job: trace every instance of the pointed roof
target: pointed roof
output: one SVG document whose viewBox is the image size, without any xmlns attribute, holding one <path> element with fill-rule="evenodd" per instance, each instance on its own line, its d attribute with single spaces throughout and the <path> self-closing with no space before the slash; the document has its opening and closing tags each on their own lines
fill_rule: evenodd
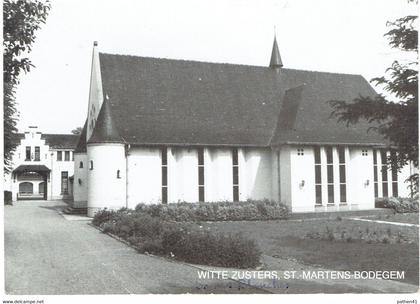
<svg viewBox="0 0 420 304">
<path fill-rule="evenodd" d="M 283 67 L 283 65 L 280 54 L 278 46 L 276 39 L 276 37 L 275 35 L 274 39 L 272 51 L 270 63 L 270 65 L 268 65 L 272 68 L 279 68 Z"/>
<path fill-rule="evenodd" d="M 87 152 L 86 143 L 87 125 L 87 120 L 86 120 L 81 133 L 75 150 L 74 153 L 85 153 Z"/>
<path fill-rule="evenodd" d="M 378 123 L 369 123 L 366 119 L 361 119 L 357 124 L 347 126 L 345 122 L 338 122 L 336 117 L 330 115 L 333 109 L 328 101 L 331 100 L 337 100 L 337 95 L 344 100 L 354 100 L 354 94 L 359 90 L 365 96 L 373 96 L 368 94 L 368 83 L 363 84 L 354 76 L 352 80 L 343 81 L 343 78 L 337 81 L 333 84 L 337 89 L 330 87 L 326 82 L 321 86 L 317 86 L 313 83 L 304 83 L 298 86 L 286 90 L 282 99 L 282 104 L 278 113 L 277 126 L 270 143 L 272 147 L 284 144 L 300 144 L 304 143 L 309 144 L 343 144 L 362 145 L 383 146 L 390 143 L 374 130 L 370 130 L 370 127 L 378 127 Z"/>
<path fill-rule="evenodd" d="M 88 144 L 95 143 L 123 143 L 124 141 L 118 132 L 117 127 L 113 120 L 109 100 L 105 97 L 100 111 L 92 134 L 89 140 L 88 139 Z"/>
<path fill-rule="evenodd" d="M 375 98 L 376 92 L 362 76 L 356 75 L 308 71 L 282 68 L 280 73 L 276 73 L 269 67 L 238 65 L 108 54 L 99 53 L 102 82 L 102 90 L 111 97 L 110 104 L 114 121 L 123 140 L 131 145 L 224 146 L 270 146 L 270 139 L 275 144 L 284 142 L 353 143 L 379 143 L 385 141 L 379 134 L 374 138 L 373 129 L 366 138 L 366 131 L 372 124 L 360 124 L 354 125 L 355 130 L 349 131 L 345 123 L 337 123 L 336 118 L 330 118 L 332 109 L 326 101 L 333 100 L 344 100 L 350 102 L 361 95 Z M 278 131 L 282 131 L 273 138 L 279 119 L 284 120 Z M 285 91 L 291 88 L 285 100 Z"/>
</svg>

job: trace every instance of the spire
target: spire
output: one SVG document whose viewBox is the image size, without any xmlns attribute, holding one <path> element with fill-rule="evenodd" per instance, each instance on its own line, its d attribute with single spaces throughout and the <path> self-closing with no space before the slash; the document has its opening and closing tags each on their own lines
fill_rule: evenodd
<svg viewBox="0 0 420 304">
<path fill-rule="evenodd" d="M 122 143 L 124 142 L 117 129 L 112 117 L 111 109 L 108 98 L 104 99 L 104 100 L 100 111 L 92 134 L 87 144 L 94 143 Z"/>
<path fill-rule="evenodd" d="M 276 36 L 274 36 L 274 40 L 271 57 L 270 63 L 270 67 L 273 68 L 279 68 L 283 67 L 283 64 L 281 59 L 279 50 L 276 39 Z"/>
<path fill-rule="evenodd" d="M 86 145 L 86 141 L 87 125 L 87 121 L 86 119 L 84 126 L 80 135 L 78 143 L 74 152 L 75 153 L 85 153 L 87 152 Z"/>
</svg>

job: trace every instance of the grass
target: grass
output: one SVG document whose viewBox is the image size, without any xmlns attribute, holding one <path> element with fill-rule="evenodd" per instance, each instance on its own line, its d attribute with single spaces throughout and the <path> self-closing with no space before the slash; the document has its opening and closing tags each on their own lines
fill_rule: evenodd
<svg viewBox="0 0 420 304">
<path fill-rule="evenodd" d="M 363 218 L 375 220 L 387 221 L 392 222 L 406 223 L 413 224 L 419 224 L 419 213 L 395 213 L 397 214 L 377 215 L 369 217 L 361 217 Z"/>
<path fill-rule="evenodd" d="M 329 219 L 289 221 L 285 220 L 279 221 L 249 222 L 226 222 L 202 223 L 204 229 L 214 232 L 241 232 L 245 235 L 256 240 L 263 254 L 288 259 L 294 259 L 303 264 L 310 266 L 316 266 L 328 269 L 339 270 L 392 270 L 405 271 L 405 282 L 418 285 L 418 263 L 419 251 L 418 228 L 346 220 L 344 217 L 342 220 Z M 306 237 L 308 233 L 325 230 L 327 226 L 333 230 L 343 229 L 352 230 L 372 231 L 376 230 L 382 231 L 386 234 L 403 234 L 409 242 L 397 243 L 369 243 L 362 241 L 348 241 L 321 239 L 311 239 Z"/>
</svg>

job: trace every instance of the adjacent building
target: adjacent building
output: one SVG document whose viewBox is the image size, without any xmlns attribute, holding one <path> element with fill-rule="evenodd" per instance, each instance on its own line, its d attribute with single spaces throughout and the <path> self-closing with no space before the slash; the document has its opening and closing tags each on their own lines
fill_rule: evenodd
<svg viewBox="0 0 420 304">
<path fill-rule="evenodd" d="M 12 191 L 12 197 L 14 201 L 22 199 L 43 199 L 47 200 L 58 199 L 65 199 L 72 200 L 72 180 L 74 169 L 74 150 L 80 135 L 66 134 L 44 134 L 39 131 L 37 127 L 31 126 L 23 133 L 19 134 L 17 139 L 19 142 L 16 150 L 13 155 L 11 173 L 5 176 L 5 190 Z"/>
</svg>

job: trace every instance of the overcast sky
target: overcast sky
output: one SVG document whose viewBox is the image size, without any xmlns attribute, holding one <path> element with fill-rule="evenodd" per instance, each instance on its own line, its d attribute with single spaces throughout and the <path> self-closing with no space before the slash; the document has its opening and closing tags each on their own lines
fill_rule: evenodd
<svg viewBox="0 0 420 304">
<path fill-rule="evenodd" d="M 17 92 L 18 109 L 20 113 L 19 130 L 23 131 L 28 125 L 38 125 L 43 132 L 54 133 L 68 133 L 76 127 L 83 125 L 87 112 L 89 82 L 93 41 L 98 40 L 100 52 L 156 57 L 267 66 L 269 62 L 275 26 L 281 55 L 286 68 L 360 74 L 368 80 L 381 74 L 395 60 L 407 56 L 395 50 L 390 49 L 383 35 L 387 30 L 386 22 L 417 11 L 416 6 L 407 4 L 406 0 L 193 0 L 120 0 L 116 1 L 94 0 L 52 0 L 52 7 L 46 23 L 38 33 L 30 58 L 36 67 L 28 74 L 22 76 Z"/>
</svg>

